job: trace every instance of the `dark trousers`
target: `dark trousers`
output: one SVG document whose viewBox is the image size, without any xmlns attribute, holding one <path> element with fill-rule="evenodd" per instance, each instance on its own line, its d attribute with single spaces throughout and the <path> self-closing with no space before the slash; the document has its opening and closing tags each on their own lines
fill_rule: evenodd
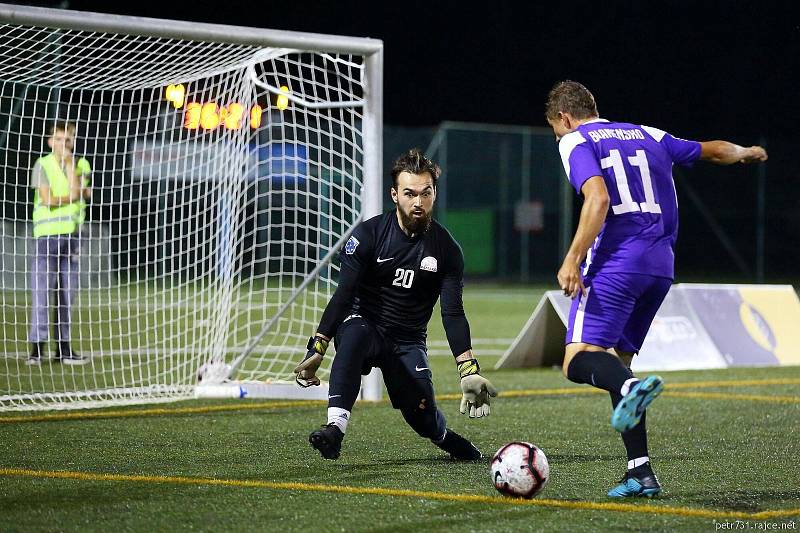
<svg viewBox="0 0 800 533">
<path fill-rule="evenodd" d="M 56 336 L 59 341 L 66 342 L 70 341 L 70 315 L 74 295 L 78 288 L 78 256 L 79 252 L 77 235 L 61 235 L 35 238 L 35 250 L 32 263 L 31 277 L 32 299 L 31 322 L 29 337 L 31 343 L 47 342 L 49 335 L 49 314 L 51 294 L 55 298 Z"/>
<path fill-rule="evenodd" d="M 421 436 L 434 440 L 443 439 L 446 429 L 446 419 L 436 404 L 432 381 L 432 376 L 427 357 L 427 348 L 423 342 L 398 342 L 386 337 L 367 320 L 359 316 L 351 316 L 340 326 L 335 338 L 336 354 L 332 366 L 329 387 L 329 406 L 352 410 L 360 388 L 361 376 L 368 374 L 373 367 L 380 367 L 393 408 L 400 410 L 410 427 Z"/>
</svg>

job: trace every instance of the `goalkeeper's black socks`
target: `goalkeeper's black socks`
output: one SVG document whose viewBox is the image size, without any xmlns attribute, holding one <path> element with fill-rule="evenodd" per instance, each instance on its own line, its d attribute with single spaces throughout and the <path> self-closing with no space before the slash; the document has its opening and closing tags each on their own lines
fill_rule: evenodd
<svg viewBox="0 0 800 533">
<path fill-rule="evenodd" d="M 333 361 L 329 380 L 328 403 L 328 408 L 339 408 L 351 412 L 361 388 L 362 370 L 364 363 L 363 354 L 355 351 L 349 345 L 345 347 L 337 345 L 337 354 Z"/>
<path fill-rule="evenodd" d="M 468 440 L 448 428 L 443 439 L 439 440 L 430 440 L 439 448 L 449 453 L 452 459 L 457 460 L 470 461 L 482 459 L 482 453 Z"/>
<path fill-rule="evenodd" d="M 581 351 L 574 356 L 567 369 L 567 376 L 570 381 L 581 384 L 585 383 L 608 391 L 612 393 L 619 393 L 626 394 L 629 386 L 636 381 L 631 372 L 618 357 L 610 353 L 601 351 Z"/>
<path fill-rule="evenodd" d="M 648 455 L 648 448 L 646 426 L 646 411 L 643 412 L 639 423 L 628 431 L 621 434 L 626 450 L 630 468 L 639 466 L 633 462 L 646 462 Z M 622 396 L 618 393 L 611 392 L 610 394 L 613 409 L 622 400 Z"/>
</svg>

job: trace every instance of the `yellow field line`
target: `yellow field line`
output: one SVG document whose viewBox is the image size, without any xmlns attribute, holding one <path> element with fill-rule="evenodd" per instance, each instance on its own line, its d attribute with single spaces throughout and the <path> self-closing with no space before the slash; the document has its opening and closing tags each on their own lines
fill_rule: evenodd
<svg viewBox="0 0 800 533">
<path fill-rule="evenodd" d="M 297 400 L 291 401 L 230 404 L 211 406 L 166 408 L 155 408 L 109 411 L 87 411 L 47 414 L 28 416 L 12 416 L 0 417 L 0 424 L 6 423 L 96 419 L 193 414 L 205 414 L 219 412 L 230 412 L 250 410 L 265 410 L 286 408 L 318 406 L 324 404 L 323 400 Z M 705 392 L 692 392 L 674 391 L 670 389 L 782 385 L 800 384 L 800 379 L 787 378 L 782 379 L 708 381 L 669 383 L 663 396 L 702 399 L 710 399 L 748 401 L 757 401 L 788 404 L 800 403 L 800 396 L 776 396 Z M 499 397 L 504 398 L 584 394 L 605 394 L 605 391 L 591 387 L 566 387 L 564 388 L 511 390 L 500 392 Z M 441 401 L 460 400 L 461 394 L 444 394 L 436 397 Z"/>
<path fill-rule="evenodd" d="M 18 416 L 0 417 L 0 423 L 31 422 L 94 419 L 118 418 L 183 414 L 203 414 L 232 411 L 274 409 L 325 405 L 323 400 L 297 400 L 294 401 L 246 403 L 211 406 L 167 408 L 155 408 L 109 411 L 86 411 L 25 416 Z"/>
<path fill-rule="evenodd" d="M 532 396 L 549 396 L 560 395 L 587 394 L 602 393 L 607 394 L 607 392 L 602 390 L 591 387 L 568 387 L 566 388 L 542 389 L 530 389 L 508 390 L 499 392 L 498 396 L 503 398 L 527 397 Z M 460 400 L 462 396 L 459 392 L 458 394 L 448 394 L 436 395 L 436 400 Z"/>
<path fill-rule="evenodd" d="M 800 508 L 765 511 L 756 513 L 710 510 L 687 507 L 677 507 L 648 504 L 634 504 L 603 502 L 588 502 L 547 499 L 524 500 L 492 496 L 458 494 L 400 489 L 338 485 L 313 484 L 296 482 L 277 482 L 262 480 L 221 479 L 177 476 L 154 476 L 80 472 L 70 471 L 46 471 L 12 468 L 0 468 L 0 476 L 79 480 L 80 481 L 110 481 L 188 485 L 206 485 L 277 490 L 285 490 L 414 498 L 420 499 L 513 506 L 532 506 L 582 510 L 589 510 L 668 515 L 720 519 L 762 519 L 800 515 Z"/>
<path fill-rule="evenodd" d="M 666 391 L 661 395 L 671 397 L 675 397 L 701 399 L 739 400 L 748 401 L 758 401 L 775 403 L 796 404 L 800 403 L 800 397 L 796 396 L 775 396 L 761 395 L 702 392 Z"/>
<path fill-rule="evenodd" d="M 781 378 L 779 379 L 742 380 L 729 380 L 686 382 L 675 383 L 669 382 L 664 386 L 669 389 L 662 394 L 667 396 L 712 399 L 723 399 L 761 401 L 770 401 L 778 403 L 800 403 L 800 396 L 785 396 L 747 395 L 727 393 L 706 393 L 678 392 L 671 389 L 756 386 L 785 385 L 800 385 L 800 378 Z M 591 387 L 568 387 L 552 389 L 527 389 L 503 391 L 499 393 L 499 397 L 517 397 L 599 393 L 606 394 L 603 390 Z M 460 399 L 462 395 L 456 394 L 436 396 L 443 400 Z"/>
<path fill-rule="evenodd" d="M 778 396 L 727 393 L 674 391 L 668 390 L 661 395 L 668 397 L 748 401 L 757 401 L 790 404 L 800 403 L 800 396 Z M 562 389 L 530 389 L 503 391 L 498 394 L 499 398 L 513 398 L 537 396 L 569 395 L 574 394 L 608 394 L 604 390 L 593 388 L 566 388 Z M 453 400 L 462 398 L 460 394 L 446 394 L 437 396 L 437 400 Z M 671 383 L 665 386 L 672 389 Z"/>
<path fill-rule="evenodd" d="M 739 387 L 746 386 L 788 385 L 800 385 L 800 378 L 777 378 L 771 379 L 740 380 L 697 381 L 693 382 L 668 383 L 668 388 L 703 388 L 722 387 L 735 386 Z"/>
</svg>

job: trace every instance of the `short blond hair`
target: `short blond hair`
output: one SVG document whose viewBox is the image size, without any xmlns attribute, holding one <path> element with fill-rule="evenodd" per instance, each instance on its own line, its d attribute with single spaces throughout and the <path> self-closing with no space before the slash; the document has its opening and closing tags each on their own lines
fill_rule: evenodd
<svg viewBox="0 0 800 533">
<path fill-rule="evenodd" d="M 75 135 L 76 131 L 76 124 L 73 122 L 65 120 L 56 120 L 51 126 L 49 131 L 49 135 L 52 136 L 58 131 Z"/>
</svg>

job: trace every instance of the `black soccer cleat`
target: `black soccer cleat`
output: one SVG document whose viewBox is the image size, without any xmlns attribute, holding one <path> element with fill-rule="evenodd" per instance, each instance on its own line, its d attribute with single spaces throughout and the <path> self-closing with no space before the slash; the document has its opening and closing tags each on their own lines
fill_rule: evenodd
<svg viewBox="0 0 800 533">
<path fill-rule="evenodd" d="M 69 365 L 80 365 L 88 362 L 88 358 L 81 355 L 73 351 L 68 343 L 59 343 L 59 344 L 54 357 L 54 361 Z"/>
<path fill-rule="evenodd" d="M 335 424 L 330 423 L 313 432 L 309 436 L 309 441 L 312 446 L 319 451 L 323 458 L 334 460 L 339 458 L 341 449 L 341 445 L 344 435 L 340 429 Z"/>
<path fill-rule="evenodd" d="M 636 496 L 650 497 L 657 496 L 662 490 L 657 478 L 651 467 L 649 462 L 632 469 L 629 469 L 620 481 L 620 483 L 608 492 L 608 497 L 638 497 Z"/>
<path fill-rule="evenodd" d="M 26 361 L 26 365 L 40 365 L 43 357 L 44 347 L 44 343 L 33 343 L 31 351 L 29 356 Z"/>
<path fill-rule="evenodd" d="M 444 438 L 441 442 L 433 442 L 436 446 L 449 453 L 453 460 L 470 461 L 478 460 L 482 458 L 482 454 L 471 442 L 448 428 Z"/>
</svg>

